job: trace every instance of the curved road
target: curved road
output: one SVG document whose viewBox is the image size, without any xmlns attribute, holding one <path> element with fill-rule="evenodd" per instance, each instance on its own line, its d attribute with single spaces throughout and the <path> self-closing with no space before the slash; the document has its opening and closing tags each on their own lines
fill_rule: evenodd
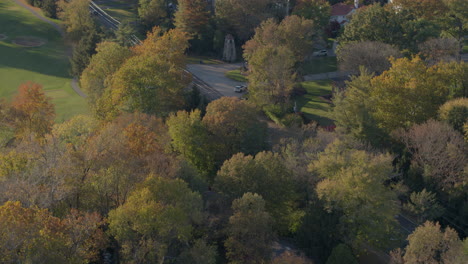
<svg viewBox="0 0 468 264">
<path fill-rule="evenodd" d="M 57 24 L 49 20 L 38 13 L 28 5 L 18 0 L 13 0 L 14 2 L 30 11 L 32 14 L 41 20 L 51 25 L 59 32 L 62 37 L 64 37 L 65 33 L 61 27 Z M 73 78 L 71 82 L 72 89 L 79 95 L 82 97 L 87 98 L 86 94 L 83 93 L 78 84 L 77 78 Z M 69 51 L 68 54 L 72 54 Z"/>
</svg>

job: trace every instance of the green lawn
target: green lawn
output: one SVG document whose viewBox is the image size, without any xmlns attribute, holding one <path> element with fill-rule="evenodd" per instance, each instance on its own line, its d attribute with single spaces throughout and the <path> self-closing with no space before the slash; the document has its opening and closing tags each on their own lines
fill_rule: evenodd
<svg viewBox="0 0 468 264">
<path fill-rule="evenodd" d="M 19 85 L 24 82 L 31 81 L 42 84 L 47 94 L 52 100 L 56 107 L 57 117 L 57 121 L 67 120 L 74 115 L 88 112 L 86 101 L 73 91 L 71 85 L 71 78 L 69 74 L 69 63 L 67 55 L 67 49 L 60 35 L 53 27 L 37 18 L 27 10 L 14 3 L 12 0 L 0 0 L 0 34 L 7 35 L 8 38 L 0 42 L 0 97 L 12 98 L 16 92 Z M 19 36 L 34 36 L 45 40 L 48 42 L 41 47 L 29 48 L 19 46 L 12 43 L 12 39 Z"/>
<path fill-rule="evenodd" d="M 304 75 L 310 74 L 314 74 L 330 72 L 337 71 L 337 62 L 336 57 L 332 56 L 326 56 L 322 57 L 315 57 L 311 60 L 306 62 L 302 65 L 302 68 Z"/>
<path fill-rule="evenodd" d="M 106 0 L 104 1 L 100 1 L 96 2 L 103 10 L 116 19 L 121 22 L 126 20 L 130 21 L 134 21 L 138 19 L 138 0 Z"/>
<path fill-rule="evenodd" d="M 242 75 L 239 69 L 235 69 L 237 70 L 232 70 L 225 73 L 225 76 L 233 80 L 241 82 L 247 82 L 247 80 L 246 76 Z"/>
<path fill-rule="evenodd" d="M 464 41 L 463 50 L 462 48 L 462 53 L 468 53 L 468 39 L 465 39 Z"/>
<path fill-rule="evenodd" d="M 303 87 L 307 90 L 307 94 L 297 99 L 297 104 L 300 111 L 304 114 L 306 118 L 312 121 L 317 121 L 322 126 L 327 126 L 333 124 L 331 113 L 331 104 L 319 98 L 319 96 L 328 95 L 332 93 L 332 80 L 321 80 L 319 81 L 314 81 L 302 82 Z"/>
</svg>

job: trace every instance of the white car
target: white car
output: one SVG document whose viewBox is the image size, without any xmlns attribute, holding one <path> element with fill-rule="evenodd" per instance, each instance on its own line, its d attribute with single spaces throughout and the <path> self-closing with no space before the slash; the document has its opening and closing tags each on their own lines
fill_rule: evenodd
<svg viewBox="0 0 468 264">
<path fill-rule="evenodd" d="M 325 50 L 321 50 L 319 51 L 313 52 L 313 56 L 319 57 L 320 56 L 327 56 L 328 54 L 327 50 L 323 49 Z"/>
<path fill-rule="evenodd" d="M 246 86 L 242 85 L 238 86 L 235 86 L 234 91 L 234 92 L 241 93 L 245 91 L 246 90 Z"/>
</svg>

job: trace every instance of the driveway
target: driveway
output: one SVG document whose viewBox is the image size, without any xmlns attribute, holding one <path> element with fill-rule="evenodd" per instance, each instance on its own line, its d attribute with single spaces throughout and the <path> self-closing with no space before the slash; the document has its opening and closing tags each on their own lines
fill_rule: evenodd
<svg viewBox="0 0 468 264">
<path fill-rule="evenodd" d="M 238 85 L 246 85 L 246 83 L 242 82 L 235 81 L 226 77 L 225 76 L 225 72 L 237 69 L 242 66 L 242 63 L 235 63 L 231 64 L 191 64 L 187 65 L 187 70 L 193 74 L 219 92 L 224 96 L 236 97 L 240 97 L 243 93 L 238 93 L 234 92 L 234 87 Z"/>
</svg>

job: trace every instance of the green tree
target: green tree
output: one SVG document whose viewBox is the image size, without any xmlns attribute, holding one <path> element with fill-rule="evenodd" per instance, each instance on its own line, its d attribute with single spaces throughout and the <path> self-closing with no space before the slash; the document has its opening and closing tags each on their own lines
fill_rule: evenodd
<svg viewBox="0 0 468 264">
<path fill-rule="evenodd" d="M 333 250 L 326 263 L 327 264 L 358 264 L 358 262 L 355 257 L 351 249 L 345 244 L 338 244 Z"/>
<path fill-rule="evenodd" d="M 329 23 L 331 12 L 331 8 L 329 3 L 325 0 L 298 0 L 293 10 L 293 15 L 297 15 L 303 17 L 303 18 L 312 20 L 314 25 L 319 29 L 323 29 Z"/>
<path fill-rule="evenodd" d="M 91 58 L 89 63 L 81 75 L 80 80 L 80 86 L 84 91 L 86 93 L 88 102 L 93 110 L 96 110 L 96 104 L 98 100 L 102 95 L 106 87 L 110 82 L 110 78 L 132 54 L 127 48 L 123 47 L 116 43 L 112 42 L 102 42 L 97 45 L 96 52 Z"/>
<path fill-rule="evenodd" d="M 278 106 L 284 112 L 286 105 L 289 101 L 290 94 L 292 90 L 295 78 L 295 74 L 293 73 L 295 62 L 293 52 L 283 46 L 274 46 L 270 45 L 257 49 L 248 59 L 250 70 L 248 77 L 249 83 L 249 97 L 257 106 L 264 107 L 270 105 Z"/>
<path fill-rule="evenodd" d="M 167 121 L 167 125 L 169 130 L 169 134 L 172 139 L 172 144 L 176 151 L 186 158 L 191 164 L 197 168 L 200 173 L 205 176 L 208 180 L 212 181 L 212 176 L 215 172 L 215 155 L 213 157 L 212 142 L 208 135 L 208 132 L 206 128 L 203 124 L 200 117 L 201 113 L 199 110 L 195 110 L 190 113 L 184 111 L 180 111 L 170 116 Z"/>
<path fill-rule="evenodd" d="M 409 202 L 404 205 L 404 208 L 418 217 L 418 223 L 420 224 L 428 220 L 433 220 L 443 215 L 443 208 L 438 204 L 437 199 L 434 193 L 426 191 L 424 188 L 421 192 L 415 192 L 411 193 L 410 197 Z"/>
<path fill-rule="evenodd" d="M 71 39 L 75 41 L 79 41 L 89 30 L 97 28 L 96 27 L 95 23 L 89 11 L 89 0 L 73 0 L 69 1 L 63 0 L 59 0 L 58 5 L 58 17 L 63 21 L 66 31 Z"/>
<path fill-rule="evenodd" d="M 214 188 L 220 192 L 231 200 L 241 197 L 244 193 L 249 192 L 257 193 L 263 197 L 266 203 L 266 208 L 275 220 L 275 227 L 283 233 L 297 229 L 297 223 L 302 213 L 295 208 L 294 203 L 296 199 L 294 185 L 291 176 L 292 172 L 286 168 L 278 155 L 270 152 L 260 152 L 254 157 L 240 153 L 235 155 L 230 159 L 225 162 L 219 171 L 215 179 Z"/>
<path fill-rule="evenodd" d="M 139 0 L 138 14 L 143 23 L 148 30 L 155 26 L 162 26 L 167 27 L 170 22 L 169 18 L 169 14 L 166 0 Z"/>
<path fill-rule="evenodd" d="M 196 240 L 191 248 L 184 252 L 177 258 L 176 263 L 179 264 L 215 264 L 217 255 L 216 247 L 209 245 L 201 239 Z"/>
<path fill-rule="evenodd" d="M 267 128 L 266 124 L 258 119 L 258 111 L 252 104 L 246 101 L 230 97 L 223 97 L 208 104 L 205 115 L 202 122 L 212 136 L 216 145 L 218 162 L 220 164 L 233 155 L 239 152 L 253 155 L 265 148 L 266 144 Z"/>
<path fill-rule="evenodd" d="M 353 76 L 346 84 L 346 89 L 336 94 L 333 99 L 334 106 L 333 111 L 334 118 L 338 131 L 342 131 L 346 134 L 351 134 L 354 138 L 368 142 L 375 146 L 380 146 L 386 142 L 386 137 L 384 131 L 378 127 L 378 123 L 372 115 L 372 98 L 370 97 L 371 81 L 374 76 L 368 72 L 368 70 L 361 68 L 359 76 Z"/>
<path fill-rule="evenodd" d="M 121 246 L 120 253 L 125 263 L 162 263 L 167 253 L 175 243 L 186 243 L 192 238 L 193 224 L 199 223 L 202 219 L 201 211 L 202 207 L 202 201 L 200 195 L 191 191 L 183 181 L 176 179 L 152 178 L 150 177 L 143 188 L 133 192 L 126 203 L 109 213 L 109 233 L 114 236 Z"/>
<path fill-rule="evenodd" d="M 397 222 L 394 217 L 399 211 L 396 193 L 383 184 L 392 176 L 391 156 L 387 155 L 366 153 L 365 151 L 347 149 L 340 141 L 336 141 L 320 155 L 318 160 L 311 163 L 310 169 L 324 179 L 318 183 L 316 189 L 318 196 L 324 203 L 328 210 L 340 210 L 343 214 L 340 220 L 340 228 L 344 241 L 355 249 L 360 249 L 363 244 L 384 248 L 391 243 L 390 238 L 397 233 Z"/>
<path fill-rule="evenodd" d="M 88 65 L 90 61 L 91 56 L 96 53 L 96 47 L 98 42 L 100 42 L 101 38 L 100 34 L 94 29 L 89 29 L 91 30 L 86 31 L 79 41 L 76 47 L 74 47 L 72 57 L 70 61 L 71 63 L 71 72 L 74 77 L 80 77 L 84 70 Z"/>
<path fill-rule="evenodd" d="M 265 202 L 260 195 L 250 193 L 246 193 L 241 198 L 234 200 L 232 204 L 233 214 L 229 219 L 227 231 L 228 237 L 225 242 L 225 246 L 227 250 L 227 256 L 231 264 L 241 263 L 249 264 L 260 263 L 266 263 L 271 257 L 271 247 L 274 237 L 271 225 L 271 219 L 269 215 L 265 210 Z"/>
<path fill-rule="evenodd" d="M 468 262 L 468 256 L 463 253 L 463 245 L 456 231 L 449 227 L 442 231 L 439 223 L 433 223 L 428 221 L 423 225 L 417 227 L 415 231 L 408 236 L 408 245 L 405 250 L 403 258 L 406 264 L 417 264 L 421 263 L 430 264 L 460 264 Z"/>
<path fill-rule="evenodd" d="M 468 98 L 459 98 L 448 101 L 440 107 L 439 112 L 439 116 L 440 120 L 443 120 L 447 122 L 455 129 L 460 132 L 464 131 L 463 130 L 463 126 L 468 120 Z"/>
</svg>

